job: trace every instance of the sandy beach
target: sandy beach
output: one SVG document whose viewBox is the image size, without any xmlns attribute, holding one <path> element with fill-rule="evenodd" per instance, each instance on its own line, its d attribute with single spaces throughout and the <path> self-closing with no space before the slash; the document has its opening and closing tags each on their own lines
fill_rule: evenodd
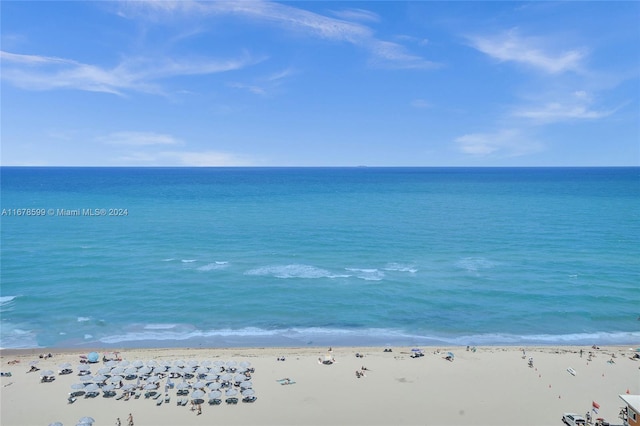
<svg viewBox="0 0 640 426">
<path fill-rule="evenodd" d="M 63 424 L 76 425 L 82 416 L 95 418 L 95 425 L 115 425 L 118 417 L 125 426 L 130 412 L 136 425 L 190 425 L 209 424 L 244 425 L 560 425 L 563 412 L 587 413 L 594 401 L 600 405 L 599 416 L 614 424 L 621 424 L 618 414 L 623 404 L 618 395 L 640 393 L 640 360 L 633 360 L 634 349 L 627 347 L 488 347 L 470 348 L 463 347 L 421 348 L 425 356 L 413 357 L 412 348 L 348 347 L 308 348 L 175 349 L 120 349 L 119 356 L 124 360 L 173 364 L 180 359 L 193 365 L 218 361 L 249 362 L 254 370 L 250 375 L 257 400 L 252 403 L 227 404 L 223 393 L 221 405 L 209 405 L 205 396 L 201 414 L 191 410 L 191 404 L 177 406 L 177 388 L 168 389 L 169 402 L 164 402 L 164 378 L 160 383 L 162 405 L 152 398 L 122 398 L 98 396 L 94 398 L 78 397 L 74 403 L 67 402 L 72 384 L 80 382 L 77 366 L 88 365 L 93 376 L 106 365 L 103 360 L 89 365 L 79 362 L 89 351 L 51 351 L 52 358 L 39 358 L 46 350 L 3 350 L 1 356 L 1 424 L 6 426 Z M 40 372 L 54 370 L 55 380 L 42 384 Z M 73 373 L 64 375 L 57 374 L 62 363 L 70 363 Z M 330 365 L 320 363 L 326 358 L 336 360 Z M 451 362 L 445 359 L 449 351 L 455 356 Z M 38 371 L 28 372 L 35 360 Z M 285 377 L 296 383 L 281 384 Z M 174 378 L 173 384 L 181 383 L 183 378 Z M 533 358 L 533 367 L 528 366 L 529 358 Z M 95 349 L 102 357 L 105 351 Z M 196 378 L 185 380 L 194 384 Z M 116 388 L 116 396 L 123 392 Z"/>
</svg>

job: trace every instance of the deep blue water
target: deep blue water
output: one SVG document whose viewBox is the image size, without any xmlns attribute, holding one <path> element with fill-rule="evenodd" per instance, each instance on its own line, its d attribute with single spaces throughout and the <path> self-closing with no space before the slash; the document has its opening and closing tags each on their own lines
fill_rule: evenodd
<svg viewBox="0 0 640 426">
<path fill-rule="evenodd" d="M 493 344 L 547 343 L 552 344 L 639 343 L 640 335 L 640 168 L 12 168 L 2 167 L 1 173 L 1 347 L 112 346 L 202 346 Z"/>
</svg>

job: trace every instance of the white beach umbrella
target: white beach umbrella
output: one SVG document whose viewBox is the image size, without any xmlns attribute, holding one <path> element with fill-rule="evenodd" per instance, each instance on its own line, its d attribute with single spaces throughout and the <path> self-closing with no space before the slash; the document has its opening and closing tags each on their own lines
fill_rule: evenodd
<svg viewBox="0 0 640 426">
<path fill-rule="evenodd" d="M 44 377 L 53 376 L 56 374 L 51 370 L 44 370 L 40 372 L 40 376 Z"/>
<path fill-rule="evenodd" d="M 77 366 L 77 370 L 80 371 L 89 371 L 91 367 L 85 364 L 81 364 Z"/>
<path fill-rule="evenodd" d="M 155 367 L 159 365 L 159 364 L 156 360 L 152 359 L 148 361 L 147 362 L 146 366 Z"/>
<path fill-rule="evenodd" d="M 131 367 L 126 368 L 123 373 L 124 374 L 127 376 L 137 376 L 138 372 L 137 368 L 133 366 L 129 366 Z"/>
<path fill-rule="evenodd" d="M 201 364 L 201 366 L 210 367 L 212 365 L 212 361 L 210 360 L 204 360 Z"/>
<path fill-rule="evenodd" d="M 110 375 L 111 373 L 111 368 L 109 367 L 103 367 L 96 372 L 99 374 L 106 375 Z"/>
<path fill-rule="evenodd" d="M 91 417 L 85 416 L 79 419 L 79 423 L 86 423 L 91 424 L 95 423 L 95 420 Z"/>
<path fill-rule="evenodd" d="M 71 364 L 67 362 L 66 362 L 58 365 L 59 368 L 64 370 L 65 369 L 69 369 L 71 368 Z"/>
<path fill-rule="evenodd" d="M 218 367 L 223 367 L 225 364 L 225 362 L 221 360 L 215 360 L 213 364 Z"/>
<path fill-rule="evenodd" d="M 226 363 L 226 367 L 231 368 L 235 368 L 237 366 L 237 362 L 232 360 Z"/>
<path fill-rule="evenodd" d="M 142 366 L 138 371 L 138 373 L 143 375 L 151 373 L 152 369 L 153 368 L 146 366 Z"/>
<path fill-rule="evenodd" d="M 255 391 L 252 389 L 246 389 L 241 392 L 243 396 L 251 396 L 255 394 Z"/>
<path fill-rule="evenodd" d="M 123 385 L 121 389 L 124 391 L 128 391 L 133 389 L 137 386 L 131 383 L 130 383 Z"/>
<path fill-rule="evenodd" d="M 126 368 L 122 367 L 118 366 L 119 367 L 116 367 L 111 370 L 111 374 L 114 375 L 120 375 L 124 373 L 125 369 Z"/>
<path fill-rule="evenodd" d="M 80 381 L 85 382 L 85 383 L 94 381 L 94 380 L 93 376 L 90 375 L 80 376 Z"/>
<path fill-rule="evenodd" d="M 157 383 L 161 380 L 160 377 L 156 376 L 151 376 L 147 378 L 146 382 L 149 383 Z"/>
<path fill-rule="evenodd" d="M 103 390 L 101 391 L 108 392 L 113 391 L 115 388 L 116 387 L 112 384 L 107 384 L 109 385 L 106 385 L 101 388 Z"/>
<path fill-rule="evenodd" d="M 176 384 L 176 389 L 181 390 L 190 388 L 190 387 L 189 383 L 183 382 Z"/>
<path fill-rule="evenodd" d="M 146 390 L 156 390 L 158 387 L 158 385 L 153 383 L 149 383 L 145 385 L 144 385 L 143 389 Z"/>
<path fill-rule="evenodd" d="M 113 376 L 107 380 L 111 383 L 119 383 L 125 379 L 121 376 Z"/>
<path fill-rule="evenodd" d="M 201 381 L 199 381 L 195 383 L 191 386 L 195 389 L 201 389 L 205 387 L 206 385 L 207 384 Z"/>
<path fill-rule="evenodd" d="M 132 364 L 127 360 L 123 360 L 118 363 L 118 366 L 121 367 L 126 368 L 130 366 Z"/>
<path fill-rule="evenodd" d="M 108 377 L 104 375 L 99 374 L 95 376 L 94 377 L 94 381 L 97 382 L 103 382 L 107 380 L 108 378 Z"/>
<path fill-rule="evenodd" d="M 211 382 L 217 380 L 218 376 L 219 375 L 210 373 L 206 375 L 205 375 L 204 379 L 209 382 Z"/>
<path fill-rule="evenodd" d="M 230 388 L 225 391 L 225 395 L 228 396 L 234 396 L 238 394 L 238 391 L 236 389 Z"/>
<path fill-rule="evenodd" d="M 204 366 L 201 366 L 196 369 L 196 373 L 199 374 L 205 375 L 206 374 L 209 372 L 209 368 Z"/>
<path fill-rule="evenodd" d="M 245 381 L 240 384 L 241 389 L 247 389 L 252 388 L 253 385 L 251 381 Z"/>
<path fill-rule="evenodd" d="M 36 360 L 33 361 L 30 361 L 29 364 L 30 366 L 34 366 L 38 364 L 40 362 Z"/>
<path fill-rule="evenodd" d="M 178 367 L 184 367 L 185 365 L 185 361 L 183 360 L 176 360 L 175 362 L 174 360 L 174 365 Z"/>
<path fill-rule="evenodd" d="M 195 360 L 190 360 L 189 362 L 188 360 L 187 366 L 188 366 L 195 369 L 195 368 L 199 366 L 199 361 Z"/>
<path fill-rule="evenodd" d="M 85 388 L 85 384 L 83 383 L 76 383 L 71 385 L 71 388 L 75 390 L 84 390 Z"/>
<path fill-rule="evenodd" d="M 198 399 L 203 398 L 205 394 L 204 391 L 200 390 L 194 390 L 196 391 L 192 392 L 191 397 L 193 399 Z"/>
<path fill-rule="evenodd" d="M 209 383 L 207 387 L 211 390 L 219 390 L 221 388 L 221 384 L 217 382 L 212 382 L 214 383 Z"/>
<path fill-rule="evenodd" d="M 100 389 L 98 385 L 94 383 L 90 383 L 85 386 L 84 390 L 88 392 L 96 392 Z"/>
<path fill-rule="evenodd" d="M 140 368 L 144 366 L 144 363 L 140 360 L 134 360 L 131 364 L 131 366 L 137 369 L 138 368 Z"/>
<path fill-rule="evenodd" d="M 55 423 L 51 423 L 47 426 L 63 426 L 63 423 L 59 422 L 53 422 Z"/>
<path fill-rule="evenodd" d="M 222 380 L 225 381 L 229 381 L 231 380 L 233 376 L 229 373 L 226 373 L 220 376 L 221 381 Z"/>
<path fill-rule="evenodd" d="M 220 398 L 222 395 L 221 391 L 217 390 L 213 390 L 215 391 L 209 392 L 208 397 L 211 399 Z"/>
<path fill-rule="evenodd" d="M 248 361 L 243 361 L 239 363 L 239 366 L 245 368 L 249 368 L 251 365 L 252 364 Z"/>
<path fill-rule="evenodd" d="M 234 381 L 237 382 L 242 382 L 248 379 L 247 378 L 247 377 L 241 374 L 238 374 L 234 376 Z"/>
<path fill-rule="evenodd" d="M 110 360 L 104 363 L 105 368 L 106 367 L 112 368 L 118 365 L 118 362 L 114 360 Z"/>
</svg>

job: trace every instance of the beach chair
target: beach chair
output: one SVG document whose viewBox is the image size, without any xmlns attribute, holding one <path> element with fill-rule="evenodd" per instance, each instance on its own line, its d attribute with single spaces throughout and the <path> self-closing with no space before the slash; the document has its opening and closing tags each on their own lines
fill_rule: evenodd
<svg viewBox="0 0 640 426">
<path fill-rule="evenodd" d="M 242 402 L 245 403 L 252 403 L 256 401 L 257 397 L 253 395 L 249 396 L 247 396 L 242 399 Z"/>
<path fill-rule="evenodd" d="M 115 397 L 116 400 L 120 400 L 124 398 L 125 394 L 124 392 Z"/>
<path fill-rule="evenodd" d="M 232 397 L 228 398 L 225 401 L 227 404 L 234 405 L 238 403 L 238 398 Z"/>
<path fill-rule="evenodd" d="M 141 391 L 136 391 L 134 397 L 135 399 L 139 399 L 141 395 Z"/>
<path fill-rule="evenodd" d="M 68 403 L 70 404 L 74 404 L 72 403 L 76 402 L 77 398 L 70 396 L 68 399 Z"/>
<path fill-rule="evenodd" d="M 296 382 L 290 379 L 278 379 L 280 380 L 275 380 L 282 385 L 288 385 L 295 384 Z"/>
<path fill-rule="evenodd" d="M 163 402 L 163 399 L 158 399 L 156 403 L 156 406 L 160 406 Z"/>
<path fill-rule="evenodd" d="M 169 403 L 170 401 L 170 396 L 167 394 L 165 397 L 165 403 Z"/>
</svg>

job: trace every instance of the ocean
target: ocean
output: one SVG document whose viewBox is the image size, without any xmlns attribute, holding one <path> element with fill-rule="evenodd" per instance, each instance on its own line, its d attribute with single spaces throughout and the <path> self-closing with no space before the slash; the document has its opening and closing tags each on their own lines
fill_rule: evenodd
<svg viewBox="0 0 640 426">
<path fill-rule="evenodd" d="M 637 344 L 640 340 L 640 168 L 55 168 L 1 167 L 1 202 L 0 347 L 7 348 L 226 347 L 380 345 L 408 345 Z"/>
</svg>

